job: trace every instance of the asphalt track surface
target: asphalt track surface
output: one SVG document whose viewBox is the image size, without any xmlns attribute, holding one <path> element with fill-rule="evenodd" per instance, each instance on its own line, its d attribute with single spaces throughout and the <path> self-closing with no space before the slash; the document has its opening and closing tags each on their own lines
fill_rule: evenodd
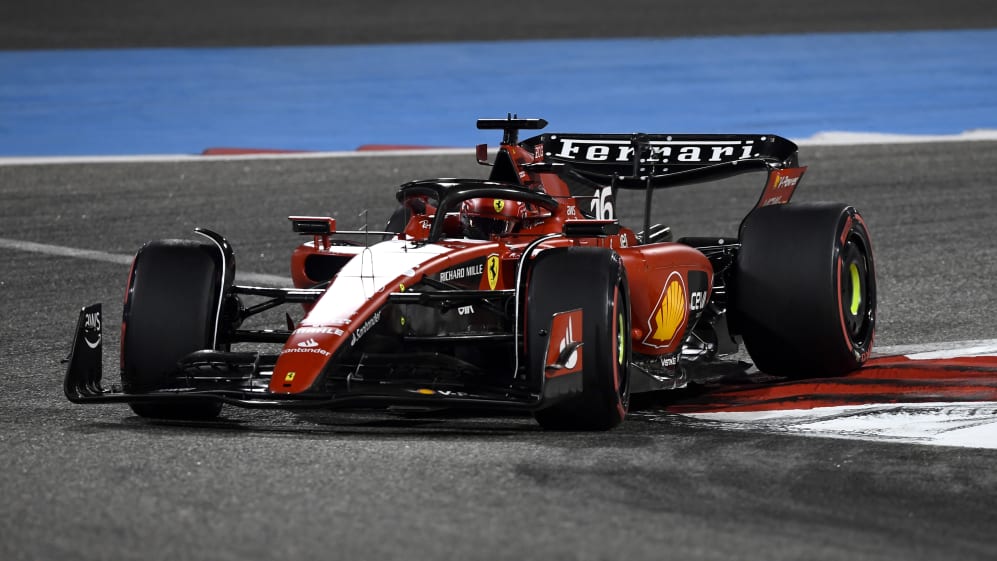
<svg viewBox="0 0 997 561">
<path fill-rule="evenodd" d="M 514 417 L 405 417 L 374 413 L 296 415 L 227 409 L 222 422 L 198 425 L 143 421 L 121 406 L 76 407 L 61 397 L 61 370 L 79 305 L 101 300 L 108 318 L 118 316 L 127 265 L 5 248 L 0 249 L 0 291 L 5 305 L 0 327 L 0 555 L 1 559 L 525 559 L 993 559 L 997 554 L 997 480 L 994 450 L 918 446 L 719 430 L 663 414 L 655 404 L 606 434 L 544 433 L 529 419 Z M 284 215 L 327 211 L 345 224 L 358 224 L 361 208 L 375 217 L 387 216 L 394 184 L 417 177 L 483 174 L 469 158 L 411 156 L 389 159 L 357 158 L 142 164 L 103 164 L 0 167 L 0 238 L 127 255 L 148 239 L 187 236 L 195 225 L 224 232 L 238 249 L 240 270 L 286 276 L 286 256 L 296 243 Z M 997 143 L 977 142 L 928 145 L 806 148 L 801 159 L 812 166 L 797 194 L 799 200 L 843 200 L 859 206 L 871 227 L 877 253 L 881 301 L 879 344 L 888 345 L 997 337 L 992 281 L 997 270 L 992 216 Z M 382 41 L 379 25 L 394 25 L 397 40 L 421 39 L 425 24 L 401 4 L 359 20 L 357 34 L 307 35 L 312 20 L 253 19 L 253 2 L 244 10 L 166 10 L 178 2 L 143 2 L 145 12 L 129 15 L 121 3 L 33 3 L 0 7 L 0 39 L 23 32 L 13 48 L 208 44 Z M 777 3 L 802 21 L 770 17 L 776 3 L 759 3 L 759 12 L 702 16 L 699 25 L 657 27 L 631 16 L 621 36 L 655 27 L 675 34 L 972 27 L 995 25 L 990 2 L 904 3 L 902 10 L 857 2 Z M 691 188 L 675 195 L 659 213 L 680 234 L 730 232 L 758 191 L 738 180 L 733 186 Z M 599 31 L 587 2 L 559 17 L 566 37 Z M 502 16 L 517 4 L 482 8 L 506 24 L 491 33 L 525 33 Z M 467 32 L 439 13 L 434 13 L 456 40 Z M 15 19 L 37 5 L 47 18 Z M 109 351 L 104 368 L 113 373 L 115 358 Z M 115 349 L 113 320 L 105 344 Z"/>
<path fill-rule="evenodd" d="M 505 558 L 844 559 L 992 559 L 997 551 L 995 450 L 917 446 L 720 430 L 660 412 L 671 398 L 666 394 L 609 434 L 544 433 L 528 417 L 407 417 L 383 413 L 296 414 L 228 409 L 220 422 L 204 424 L 153 422 L 135 417 L 123 406 L 75 406 L 61 396 L 62 366 L 79 306 L 103 300 L 107 326 L 105 370 L 114 381 L 116 328 L 127 265 L 0 248 L 5 313 L 0 328 L 3 407 L 0 411 L 1 559 L 351 558 Z M 236 246 L 240 270 L 286 276 L 286 257 L 299 240 L 289 230 L 286 214 L 328 212 L 347 227 L 360 224 L 365 207 L 372 218 L 389 215 L 394 186 L 414 177 L 483 175 L 468 156 L 420 156 L 0 167 L 1 238 L 129 255 L 146 239 L 187 236 L 196 224 L 225 233 Z M 879 343 L 887 345 L 997 337 L 991 282 L 997 272 L 991 217 L 997 142 L 806 148 L 801 159 L 812 167 L 797 194 L 798 200 L 843 200 L 861 208 L 874 235 L 881 296 Z M 728 234 L 757 196 L 757 182 L 738 180 L 729 185 L 692 187 L 660 197 L 656 212 L 681 234 Z M 623 201 L 625 221 L 634 222 L 636 207 Z"/>
</svg>

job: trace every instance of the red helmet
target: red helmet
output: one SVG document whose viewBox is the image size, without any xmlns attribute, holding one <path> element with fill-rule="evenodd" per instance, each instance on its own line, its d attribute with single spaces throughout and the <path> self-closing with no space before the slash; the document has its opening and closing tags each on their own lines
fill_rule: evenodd
<svg viewBox="0 0 997 561">
<path fill-rule="evenodd" d="M 471 238 L 486 239 L 492 235 L 498 235 L 512 233 L 526 216 L 527 212 L 526 204 L 520 201 L 503 199 L 481 198 L 475 198 L 464 201 L 461 206 L 460 213 L 461 222 L 466 236 Z"/>
</svg>

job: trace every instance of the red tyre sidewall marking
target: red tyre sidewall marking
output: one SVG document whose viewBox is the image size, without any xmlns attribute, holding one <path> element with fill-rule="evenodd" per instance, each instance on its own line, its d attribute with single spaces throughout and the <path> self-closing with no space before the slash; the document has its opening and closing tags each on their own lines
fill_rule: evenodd
<svg viewBox="0 0 997 561">
<path fill-rule="evenodd" d="M 848 352 L 854 355 L 855 349 L 847 327 L 842 298 L 842 290 L 844 279 L 842 275 L 843 271 L 843 259 L 842 254 L 846 245 L 848 236 L 851 231 L 852 221 L 852 216 L 850 213 L 843 229 L 843 233 L 839 239 L 839 245 L 836 258 L 836 279 L 837 277 L 836 290 L 837 306 L 840 324 Z"/>
</svg>

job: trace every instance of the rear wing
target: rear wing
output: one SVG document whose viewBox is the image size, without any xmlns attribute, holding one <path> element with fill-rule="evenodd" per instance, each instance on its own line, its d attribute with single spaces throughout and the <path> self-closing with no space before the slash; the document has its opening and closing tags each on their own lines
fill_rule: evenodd
<svg viewBox="0 0 997 561">
<path fill-rule="evenodd" d="M 520 145 L 534 155 L 536 168 L 545 167 L 555 172 L 572 174 L 593 182 L 625 189 L 659 188 L 721 179 L 747 172 L 796 167 L 798 159 L 796 143 L 775 135 L 685 134 L 593 134 L 547 133 L 524 140 Z"/>
<path fill-rule="evenodd" d="M 519 164 L 520 170 L 556 174 L 566 179 L 572 177 L 581 181 L 570 187 L 573 196 L 592 200 L 592 213 L 598 218 L 612 219 L 617 189 L 637 189 L 645 191 L 644 212 L 644 231 L 649 231 L 652 194 L 656 189 L 720 180 L 749 172 L 767 172 L 767 180 L 755 207 L 788 203 L 807 168 L 798 166 L 798 146 L 791 141 L 778 135 L 724 134 L 614 134 L 546 133 L 519 142 L 518 131 L 524 129 L 543 129 L 548 123 L 542 119 L 522 119 L 511 114 L 505 119 L 479 119 L 478 129 L 499 129 L 504 131 L 503 145 L 520 147 L 532 156 L 532 162 Z M 484 145 L 478 145 L 478 163 L 486 163 Z"/>
</svg>

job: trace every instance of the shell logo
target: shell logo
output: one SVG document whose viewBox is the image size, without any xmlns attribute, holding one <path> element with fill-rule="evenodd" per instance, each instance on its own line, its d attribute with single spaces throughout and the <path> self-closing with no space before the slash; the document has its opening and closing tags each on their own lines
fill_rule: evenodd
<svg viewBox="0 0 997 561">
<path fill-rule="evenodd" d="M 659 300 L 648 320 L 649 333 L 641 343 L 656 348 L 669 346 L 680 328 L 685 322 L 688 311 L 685 282 L 680 272 L 672 272 L 665 283 Z"/>
</svg>

